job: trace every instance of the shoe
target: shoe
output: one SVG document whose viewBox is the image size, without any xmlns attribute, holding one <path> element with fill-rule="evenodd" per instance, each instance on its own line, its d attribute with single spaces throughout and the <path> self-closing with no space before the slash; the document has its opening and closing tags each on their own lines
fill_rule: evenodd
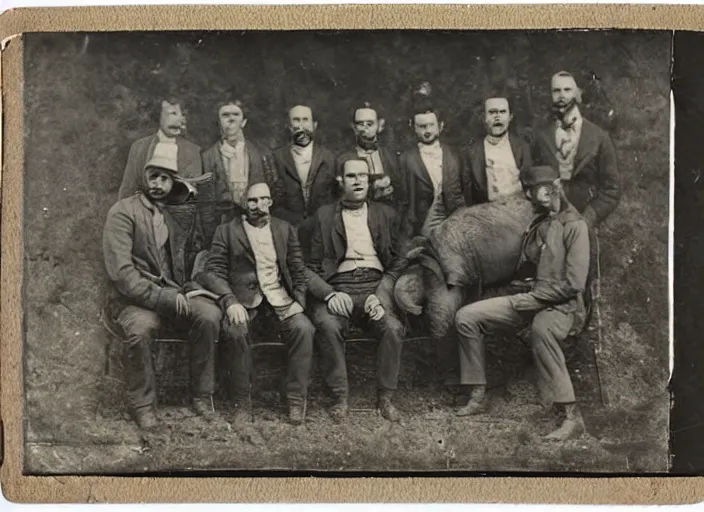
<svg viewBox="0 0 704 512">
<path fill-rule="evenodd" d="M 209 397 L 194 397 L 192 400 L 192 409 L 195 414 L 204 418 L 205 419 L 211 419 L 214 415 L 214 408 L 212 402 L 212 397 L 208 396 Z"/>
<path fill-rule="evenodd" d="M 477 385 L 473 387 L 468 403 L 456 411 L 456 416 L 468 416 L 481 414 L 487 411 L 487 403 L 485 389 L 485 385 Z"/>
<path fill-rule="evenodd" d="M 346 397 L 339 397 L 336 401 L 332 406 L 330 410 L 330 416 L 335 422 L 340 423 L 346 420 L 349 411 L 347 399 Z"/>
<path fill-rule="evenodd" d="M 400 414 L 396 408 L 393 404 L 391 400 L 393 395 L 393 391 L 388 390 L 384 390 L 379 392 L 377 406 L 382 416 L 389 421 L 394 422 L 399 422 L 401 418 L 400 419 Z"/>
<path fill-rule="evenodd" d="M 153 407 L 148 406 L 136 409 L 133 413 L 134 419 L 140 429 L 145 430 L 149 430 L 154 428 L 159 425 L 159 421 L 156 416 Z"/>
<path fill-rule="evenodd" d="M 580 437 L 586 430 L 582 416 L 576 404 L 565 404 L 565 418 L 560 427 L 544 437 L 546 440 L 562 442 Z"/>
<path fill-rule="evenodd" d="M 305 413 L 305 406 L 302 402 L 301 404 L 293 404 L 289 406 L 289 420 L 291 424 L 296 425 L 300 425 L 304 423 Z"/>
</svg>

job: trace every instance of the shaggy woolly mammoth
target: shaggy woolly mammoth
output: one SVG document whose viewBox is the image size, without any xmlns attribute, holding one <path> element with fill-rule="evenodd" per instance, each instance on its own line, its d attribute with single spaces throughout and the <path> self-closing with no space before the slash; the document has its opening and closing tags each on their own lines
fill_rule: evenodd
<svg viewBox="0 0 704 512">
<path fill-rule="evenodd" d="M 523 236 L 533 217 L 532 205 L 523 195 L 515 195 L 500 201 L 460 208 L 437 226 L 429 231 L 427 237 L 417 237 L 412 241 L 408 254 L 410 267 L 397 281 L 394 292 L 396 302 L 403 311 L 413 315 L 424 313 L 429 323 L 431 336 L 436 340 L 444 337 L 454 322 L 454 315 L 460 307 L 471 300 L 476 300 L 484 288 L 509 282 L 514 276 L 521 248 Z"/>
</svg>

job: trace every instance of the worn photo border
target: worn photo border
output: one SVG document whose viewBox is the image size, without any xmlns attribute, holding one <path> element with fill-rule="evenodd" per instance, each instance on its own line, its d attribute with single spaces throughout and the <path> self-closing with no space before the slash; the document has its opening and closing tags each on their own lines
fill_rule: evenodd
<svg viewBox="0 0 704 512">
<path fill-rule="evenodd" d="M 3 425 L 1 483 L 6 499 L 17 502 L 51 503 L 74 502 L 248 502 L 355 502 L 486 503 L 671 504 L 692 503 L 704 499 L 704 478 L 654 477 L 518 477 L 366 478 L 238 477 L 234 478 L 116 477 L 87 476 L 43 477 L 22 475 L 23 441 L 22 341 L 23 317 L 21 288 L 23 267 L 23 167 L 22 32 L 159 30 L 332 29 L 612 29 L 704 30 L 704 6 L 621 5 L 484 5 L 480 6 L 364 5 L 322 6 L 157 6 L 75 7 L 13 10 L 0 15 L 2 102 L 2 257 L 0 278 L 0 416 Z"/>
</svg>

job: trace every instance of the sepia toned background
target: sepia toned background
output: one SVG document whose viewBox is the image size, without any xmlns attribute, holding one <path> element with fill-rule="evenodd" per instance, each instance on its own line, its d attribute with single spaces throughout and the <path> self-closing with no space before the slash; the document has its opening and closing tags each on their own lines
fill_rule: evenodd
<svg viewBox="0 0 704 512">
<path fill-rule="evenodd" d="M 552 33 L 500 32 L 271 33 L 33 34 L 26 37 L 25 80 L 25 359 L 26 471 L 36 473 L 164 470 L 191 467 L 232 467 L 305 469 L 436 470 L 663 471 L 667 469 L 667 227 L 670 33 L 596 32 Z M 429 384 L 410 349 L 405 361 L 406 385 L 399 402 L 411 417 L 405 430 L 386 429 L 382 420 L 362 414 L 344 431 L 314 424 L 295 434 L 274 415 L 251 432 L 232 434 L 223 425 L 204 434 L 175 408 L 177 428 L 165 439 L 156 439 L 159 449 L 145 452 L 135 428 L 123 418 L 120 376 L 111 346 L 98 320 L 106 286 L 99 241 L 105 216 L 116 197 L 130 142 L 155 130 L 149 114 L 162 90 L 183 94 L 188 105 L 188 137 L 207 148 L 217 137 L 213 105 L 229 90 L 248 102 L 251 113 L 246 135 L 274 148 L 284 144 L 285 109 L 293 102 L 313 101 L 322 142 L 337 151 L 350 144 L 349 109 L 353 101 L 366 100 L 381 104 L 388 122 L 386 141 L 401 148 L 410 141 L 404 102 L 410 86 L 429 79 L 444 108 L 447 141 L 463 147 L 477 134 L 482 98 L 498 87 L 506 88 L 513 102 L 519 136 L 530 137 L 530 126 L 546 114 L 549 103 L 549 76 L 560 68 L 573 72 L 586 91 L 584 115 L 611 130 L 624 180 L 622 204 L 602 229 L 604 349 L 600 362 L 609 408 L 601 406 L 591 349 L 597 333 L 589 332 L 575 361 L 577 394 L 585 403 L 590 436 L 558 451 L 535 440 L 536 413 L 529 366 L 521 347 L 495 348 L 492 370 L 500 404 L 491 425 L 430 417 L 446 398 Z M 364 355 L 360 355 L 360 388 L 365 386 Z"/>
</svg>

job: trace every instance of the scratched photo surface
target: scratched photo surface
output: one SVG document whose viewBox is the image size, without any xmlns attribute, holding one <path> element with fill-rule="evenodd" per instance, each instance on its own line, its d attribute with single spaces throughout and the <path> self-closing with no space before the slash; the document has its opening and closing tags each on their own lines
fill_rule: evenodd
<svg viewBox="0 0 704 512">
<path fill-rule="evenodd" d="M 25 159 L 24 188 L 24 473 L 29 474 L 157 474 L 204 470 L 310 472 L 448 472 L 655 473 L 668 471 L 668 224 L 671 31 L 291 31 L 26 34 L 24 64 Z"/>
</svg>

